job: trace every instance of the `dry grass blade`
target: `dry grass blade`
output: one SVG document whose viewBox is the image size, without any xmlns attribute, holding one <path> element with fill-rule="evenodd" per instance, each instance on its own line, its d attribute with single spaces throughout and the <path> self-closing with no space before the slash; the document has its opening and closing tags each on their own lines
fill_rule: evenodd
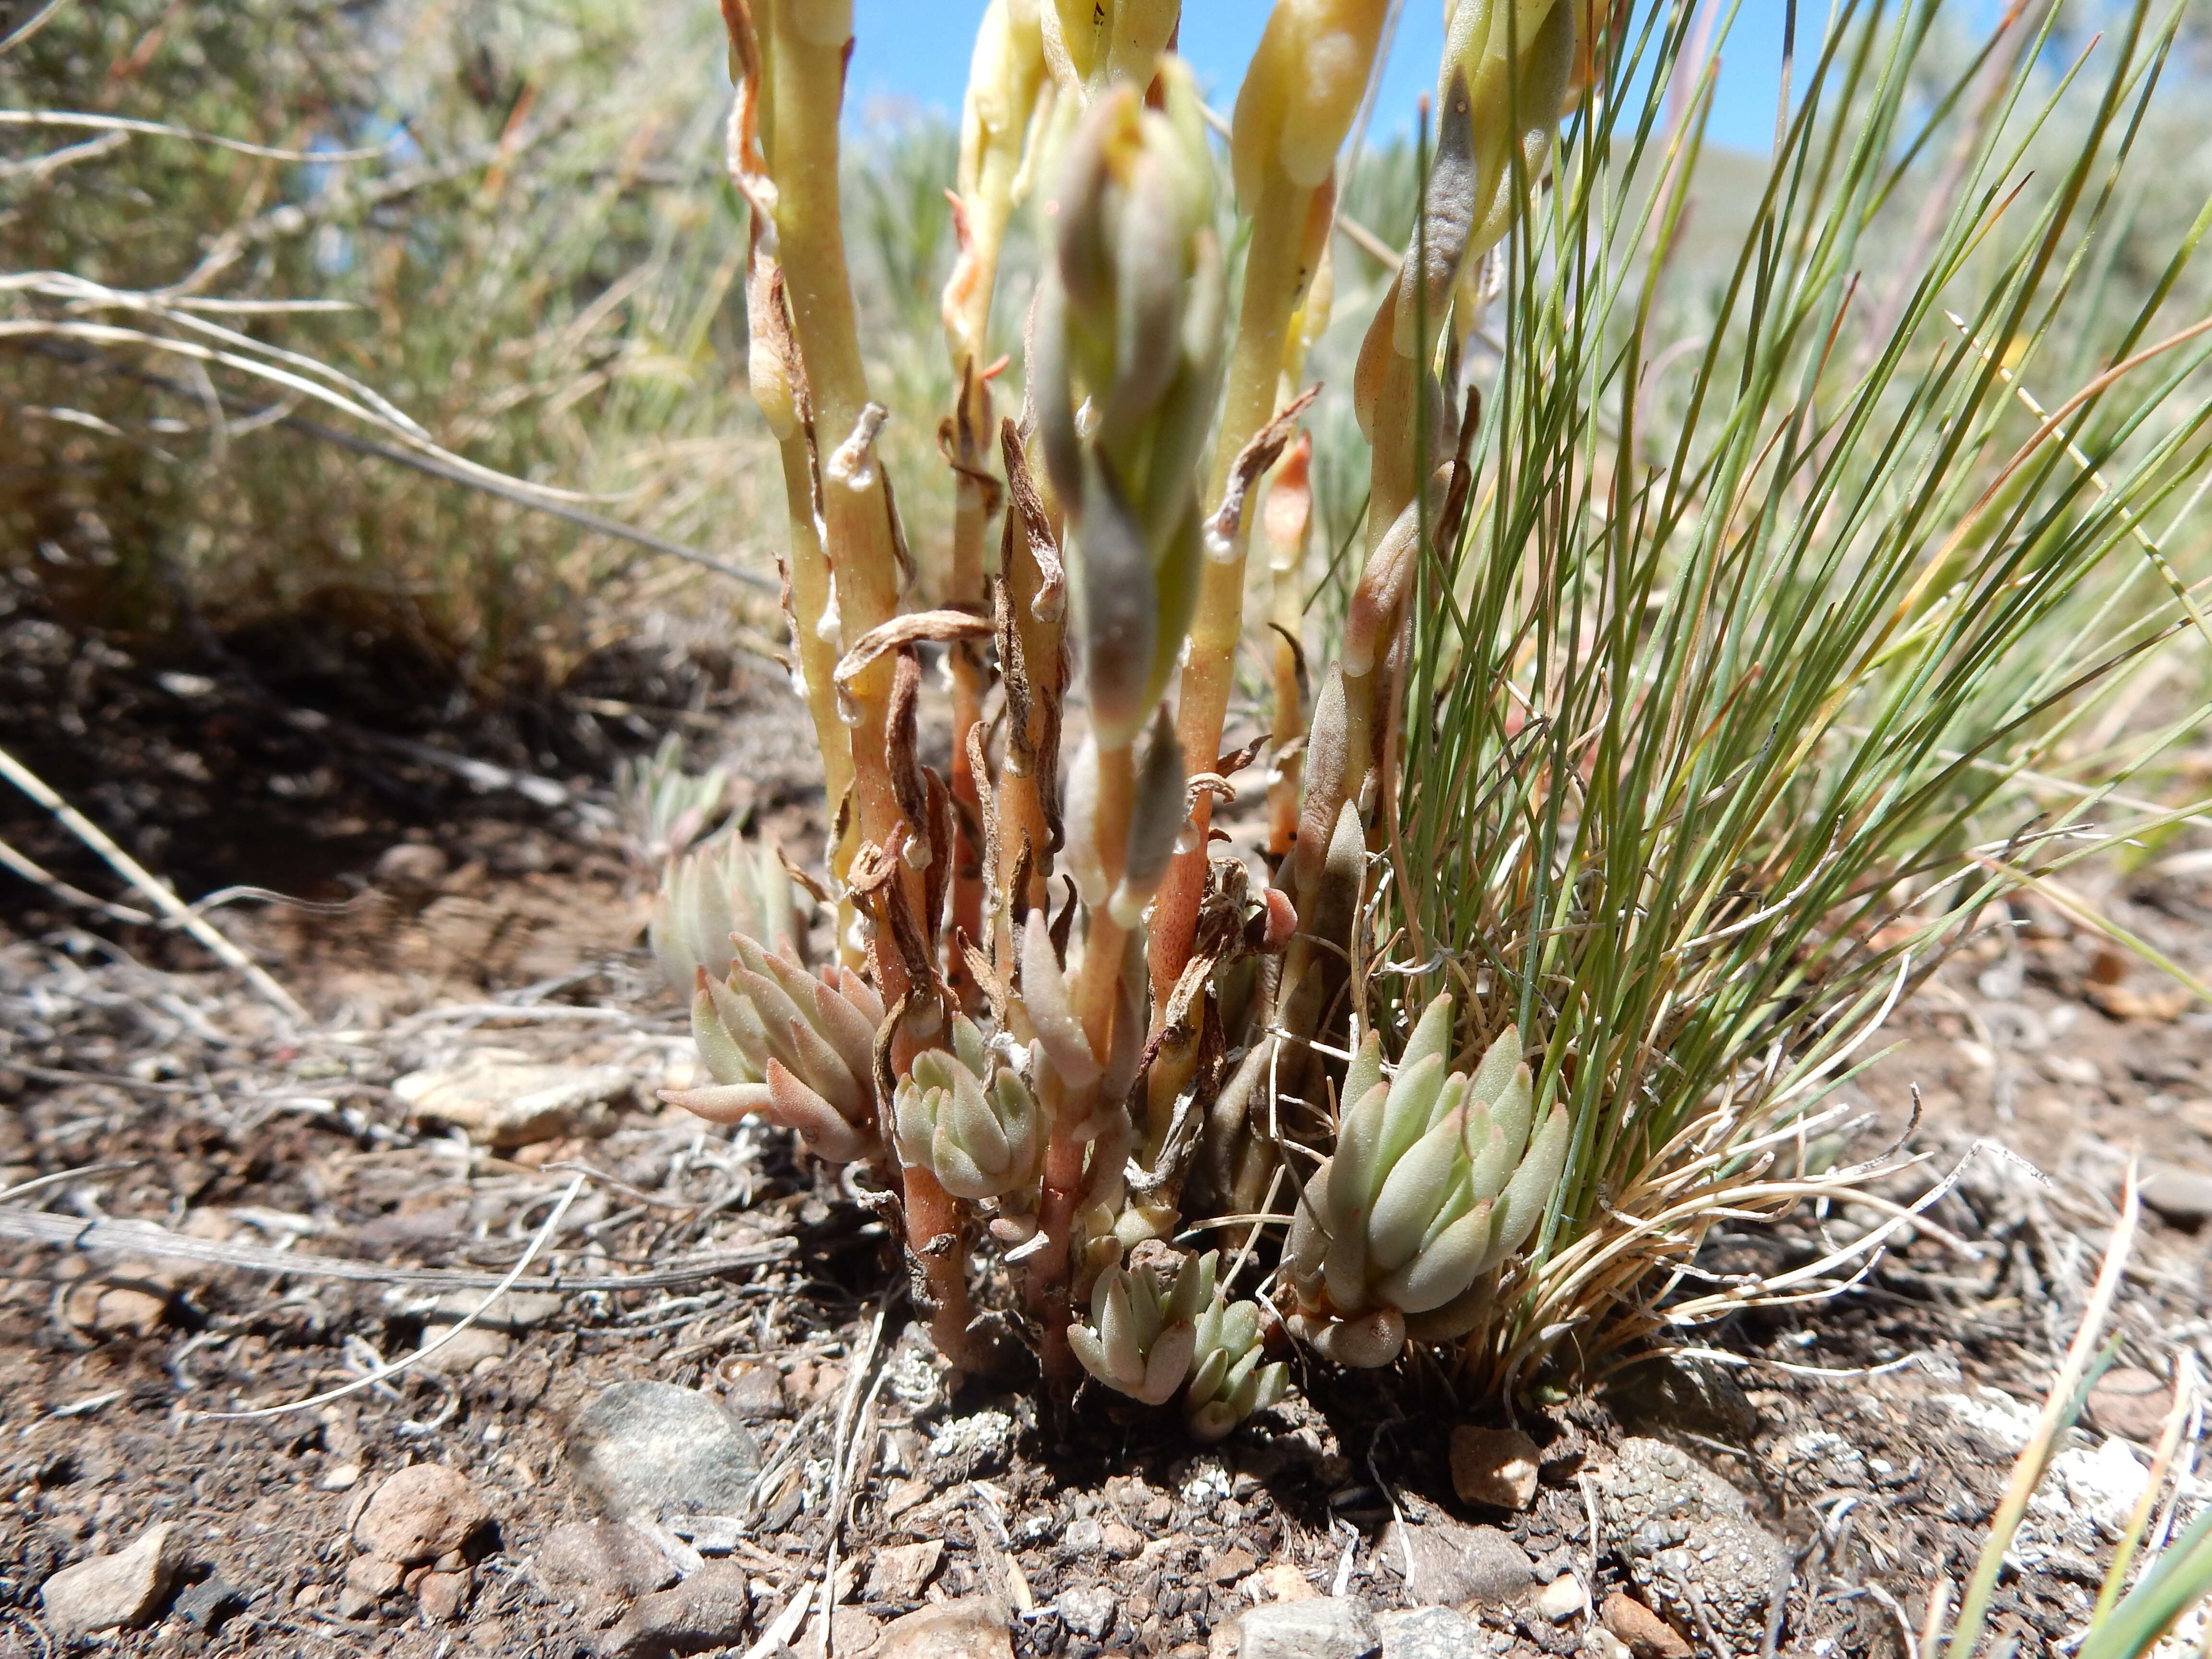
<svg viewBox="0 0 2212 1659">
<path fill-rule="evenodd" d="M 514 1268 L 497 1280 L 477 1307 L 397 1364 L 380 1365 L 353 1382 L 299 1401 L 240 1412 L 191 1412 L 190 1415 L 214 1420 L 255 1420 L 318 1407 L 389 1381 L 422 1363 L 462 1334 L 523 1278 L 530 1263 L 552 1238 L 574 1201 L 586 1185 L 587 1177 L 580 1175 L 569 1182 Z"/>
<path fill-rule="evenodd" d="M 304 1023 L 309 1018 L 305 1009 L 270 975 L 204 917 L 194 913 L 175 893 L 3 749 L 0 749 L 0 774 L 47 811 L 163 913 L 238 973 L 265 1000 L 295 1021 Z"/>
<path fill-rule="evenodd" d="M 505 1287 L 526 1291 L 604 1292 L 664 1289 L 688 1285 L 742 1268 L 768 1265 L 787 1257 L 791 1247 L 782 1243 L 718 1253 L 627 1275 L 545 1273 L 512 1279 L 507 1274 L 447 1268 L 403 1267 L 187 1237 L 150 1223 L 109 1218 L 89 1220 L 0 1204 L 0 1237 L 83 1250 L 114 1250 L 283 1275 L 460 1290 Z M 96 1172 L 86 1169 L 49 1178 L 57 1181 Z M 9 1192 L 30 1191 L 36 1182 Z"/>
<path fill-rule="evenodd" d="M 2136 1169 L 2130 1164 L 2124 1183 L 2120 1211 L 2079 1327 L 2056 1374 L 2029 1440 L 2017 1459 L 2008 1488 L 1991 1521 L 1989 1536 L 1960 1602 L 1958 1619 L 1948 1650 L 1948 1659 L 1972 1659 L 2008 1549 L 2063 1433 L 2080 1407 L 2078 1394 L 2103 1335 L 2105 1326 L 2124 1279 L 2141 1214 Z"/>
</svg>

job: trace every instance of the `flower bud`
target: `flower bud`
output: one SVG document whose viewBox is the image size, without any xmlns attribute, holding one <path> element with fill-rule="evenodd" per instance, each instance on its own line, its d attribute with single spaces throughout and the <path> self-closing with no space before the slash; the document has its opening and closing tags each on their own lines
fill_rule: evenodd
<svg viewBox="0 0 2212 1659">
<path fill-rule="evenodd" d="M 1117 82 L 1133 82 L 1140 90 L 1153 76 L 1155 64 L 1176 30 L 1182 0 L 1044 0 L 1039 10 L 1045 56 L 1056 81 L 1069 90 L 1094 95 Z"/>
<path fill-rule="evenodd" d="M 1069 142 L 1060 169 L 1054 246 L 1039 288 L 1030 357 L 1040 436 L 1048 472 L 1067 515 L 1073 631 L 1085 668 L 1093 731 L 1102 749 L 1125 748 L 1142 729 L 1173 671 L 1196 601 L 1204 553 L 1198 476 L 1214 414 L 1226 310 L 1221 258 L 1212 225 L 1212 163 L 1188 69 L 1173 58 L 1160 64 L 1161 107 L 1149 108 L 1131 86 L 1100 97 Z"/>
<path fill-rule="evenodd" d="M 1237 195 L 1242 210 L 1250 213 L 1267 172 L 1277 171 L 1299 189 L 1314 189 L 1330 175 L 1336 155 L 1365 94 L 1383 21 L 1390 9 L 1384 0 L 1277 0 L 1238 92 L 1232 125 L 1231 152 Z"/>
<path fill-rule="evenodd" d="M 1113 919 L 1123 927 L 1134 927 L 1165 873 L 1188 814 L 1184 757 L 1171 720 L 1163 705 L 1157 714 L 1135 775 L 1122 876 L 1111 902 Z"/>
<path fill-rule="evenodd" d="M 1065 974 L 1055 956 L 1047 917 L 1042 909 L 1032 909 L 1022 927 L 1020 997 L 1047 1062 L 1067 1087 L 1086 1088 L 1101 1076 L 1101 1067 L 1073 1010 Z"/>
<path fill-rule="evenodd" d="M 1538 177 L 1567 95 L 1576 46 L 1576 0 L 1457 0 L 1451 9 L 1438 95 L 1437 137 L 1423 210 L 1398 287 L 1394 342 L 1399 356 L 1418 356 L 1417 321 L 1438 330 L 1462 268 L 1503 239 L 1521 202 L 1513 178 L 1517 161 L 1526 186 Z"/>
</svg>

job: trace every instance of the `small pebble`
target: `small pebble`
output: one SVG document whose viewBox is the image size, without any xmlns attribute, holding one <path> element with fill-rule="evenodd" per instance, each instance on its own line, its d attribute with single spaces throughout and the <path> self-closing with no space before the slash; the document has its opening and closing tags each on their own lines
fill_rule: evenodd
<svg viewBox="0 0 2212 1659">
<path fill-rule="evenodd" d="M 873 1659 L 1012 1659 L 1008 1610 L 994 1596 L 971 1595 L 920 1609 L 884 1625 Z"/>
<path fill-rule="evenodd" d="M 2087 1402 L 2087 1413 L 2095 1426 L 2105 1433 L 2146 1445 L 2156 1443 L 2172 1405 L 2172 1393 L 2162 1378 L 2140 1368 L 2124 1367 L 2107 1371 L 2090 1389 Z"/>
<path fill-rule="evenodd" d="M 647 1656 L 696 1652 L 733 1644 L 747 1629 L 750 1607 L 747 1574 L 733 1564 L 711 1564 L 672 1588 L 645 1595 L 592 1645 L 593 1651 L 610 1659 L 646 1659 Z"/>
<path fill-rule="evenodd" d="M 249 1599 L 245 1593 L 217 1576 L 185 1589 L 176 1596 L 173 1609 L 210 1635 L 216 1632 L 226 1620 L 246 1606 Z"/>
<path fill-rule="evenodd" d="M 46 1580 L 40 1591 L 41 1607 L 49 1627 L 65 1642 L 103 1629 L 143 1625 L 158 1610 L 179 1566 L 178 1553 L 170 1542 L 175 1529 L 173 1522 L 160 1522 L 148 1528 L 127 1548 L 111 1554 L 97 1555 L 58 1571 Z"/>
<path fill-rule="evenodd" d="M 1054 1605 L 1063 1624 L 1072 1632 L 1096 1639 L 1102 1639 L 1112 1626 L 1117 1607 L 1117 1595 L 1112 1589 L 1101 1583 L 1079 1587 L 1061 1592 Z"/>
<path fill-rule="evenodd" d="M 1382 1652 L 1382 1633 L 1365 1602 L 1356 1597 L 1328 1597 L 1263 1604 L 1246 1611 L 1238 1620 L 1238 1659 L 1372 1659 Z"/>
<path fill-rule="evenodd" d="M 1524 1510 L 1533 1500 L 1537 1490 L 1540 1450 L 1528 1436 L 1516 1430 L 1485 1428 L 1462 1424 L 1453 1430 L 1449 1452 L 1450 1471 L 1455 1492 L 1464 1503 L 1510 1510 Z"/>
<path fill-rule="evenodd" d="M 1537 1597 L 1536 1607 L 1541 1615 L 1556 1624 L 1583 1613 L 1589 1606 L 1588 1593 L 1577 1576 L 1568 1574 L 1559 1578 L 1545 1587 Z"/>
<path fill-rule="evenodd" d="M 536 1555 L 533 1572 L 556 1597 L 571 1595 L 595 1609 L 605 1609 L 611 1603 L 625 1603 L 671 1584 L 678 1575 L 662 1551 L 624 1522 L 593 1521 L 559 1523 L 547 1534 Z"/>
<path fill-rule="evenodd" d="M 1455 1608 L 1441 1606 L 1382 1613 L 1378 1618 L 1382 1637 L 1383 1659 L 1463 1659 L 1481 1650 L 1477 1645 L 1481 1632 L 1474 1620 Z"/>
<path fill-rule="evenodd" d="M 1616 1590 L 1607 1597 L 1599 1613 L 1601 1625 L 1634 1659 L 1691 1659 L 1694 1650 L 1667 1621 L 1626 1592 Z"/>
</svg>

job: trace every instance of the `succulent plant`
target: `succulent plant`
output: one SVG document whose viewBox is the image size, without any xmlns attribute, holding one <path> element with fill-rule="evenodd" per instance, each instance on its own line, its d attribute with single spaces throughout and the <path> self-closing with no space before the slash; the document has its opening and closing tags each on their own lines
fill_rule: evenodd
<svg viewBox="0 0 2212 1659">
<path fill-rule="evenodd" d="M 1069 1327 L 1068 1340 L 1086 1370 L 1109 1387 L 1152 1406 L 1165 1403 L 1188 1376 L 1198 1346 L 1200 1316 L 1216 1303 L 1216 1255 L 1210 1253 L 1196 1258 L 1182 1257 L 1165 1284 L 1158 1258 L 1104 1268 L 1091 1290 L 1091 1324 Z"/>
<path fill-rule="evenodd" d="M 649 870 L 679 854 L 715 828 L 729 807 L 729 773 L 718 765 L 696 775 L 684 770 L 684 739 L 672 732 L 648 758 L 621 760 L 617 766 L 614 784 L 625 842 L 635 861 Z"/>
<path fill-rule="evenodd" d="M 1185 1422 L 1193 1437 L 1205 1443 L 1224 1439 L 1243 1419 L 1281 1400 L 1289 1388 L 1286 1364 L 1266 1361 L 1263 1340 L 1267 1310 L 1252 1300 L 1227 1303 L 1217 1290 L 1213 1301 L 1197 1322 L 1194 1356 L 1184 1402 Z"/>
<path fill-rule="evenodd" d="M 1034 330 L 1039 433 L 1050 479 L 1068 515 L 1074 629 L 1090 682 L 1093 733 L 1100 750 L 1126 749 L 1143 731 L 1176 663 L 1197 594 L 1202 537 L 1198 473 L 1218 394 L 1224 300 L 1221 254 L 1213 228 L 1212 169 L 1198 98 L 1187 68 L 1172 58 L 1160 64 L 1161 107 L 1148 107 L 1139 87 L 1124 85 L 1097 100 L 1069 143 L 1058 185 L 1056 248 L 1040 283 Z"/>
<path fill-rule="evenodd" d="M 665 865 L 648 926 L 648 940 L 665 980 L 679 994 L 691 991 L 699 969 L 718 981 L 729 975 L 734 957 L 731 935 L 740 932 L 764 943 L 768 951 L 799 952 L 804 935 L 797 925 L 793 886 L 775 847 L 752 844 L 732 832 L 679 853 Z"/>
<path fill-rule="evenodd" d="M 915 1055 L 909 1075 L 898 1085 L 894 1103 L 893 1133 L 896 1149 L 903 1167 L 928 1169 L 953 1196 L 972 1200 L 1007 1199 L 1017 1213 L 1032 1210 L 1044 1145 L 1044 1129 L 1036 1100 L 1018 1070 L 997 1060 L 975 1023 L 961 1014 L 953 1019 L 953 1050 L 930 1049 Z"/>
<path fill-rule="evenodd" d="M 1570 1126 L 1565 1109 L 1555 1106 L 1532 1137 L 1534 1099 L 1516 1028 L 1510 1027 L 1490 1045 L 1472 1076 L 1445 1071 L 1454 1018 L 1449 993 L 1425 1008 L 1391 1079 L 1382 1081 L 1379 1040 L 1371 1033 L 1349 1068 L 1344 1097 L 1355 1102 L 1340 1120 L 1335 1151 L 1309 1177 L 1292 1221 L 1286 1254 L 1297 1306 L 1290 1328 L 1328 1358 L 1350 1366 L 1388 1364 L 1409 1337 L 1439 1341 L 1462 1334 L 1479 1321 L 1489 1291 L 1485 1277 L 1525 1241 L 1541 1216 L 1564 1168 Z"/>
<path fill-rule="evenodd" d="M 721 980 L 696 967 L 691 1020 L 696 1046 L 714 1082 L 708 1086 L 663 1092 L 663 1098 L 712 1121 L 728 1123 L 754 1115 L 799 1132 L 816 1155 L 829 1162 L 851 1162 L 878 1155 L 873 1050 L 886 1011 L 878 994 L 848 969 L 810 974 L 789 951 L 772 954 L 745 933 L 731 935 L 737 958 Z"/>
</svg>

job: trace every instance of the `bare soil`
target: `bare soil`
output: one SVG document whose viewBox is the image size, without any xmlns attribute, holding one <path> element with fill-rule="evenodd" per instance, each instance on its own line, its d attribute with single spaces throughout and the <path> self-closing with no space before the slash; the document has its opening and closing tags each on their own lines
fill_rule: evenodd
<svg viewBox="0 0 2212 1659">
<path fill-rule="evenodd" d="M 688 1028 L 641 950 L 643 901 L 603 793 L 609 758 L 679 718 L 731 749 L 757 819 L 797 847 L 819 830 L 801 720 L 774 678 L 726 663 L 631 663 L 526 716 L 441 722 L 435 699 L 371 726 L 338 690 L 143 663 L 112 646 L 19 621 L 0 648 L 0 740 L 193 896 L 245 882 L 327 908 L 243 902 L 216 913 L 315 1015 L 295 1028 L 170 932 L 106 920 L 0 873 L 0 1185 L 10 1209 L 154 1221 L 209 1244 L 494 1273 L 509 1267 L 577 1176 L 584 1185 L 537 1270 L 611 1278 L 738 1250 L 752 1263 L 660 1289 L 585 1291 L 461 1365 L 424 1364 L 326 1407 L 242 1421 L 212 1416 L 314 1395 L 419 1346 L 439 1289 L 0 1239 L 0 1656 L 53 1652 L 38 1591 L 54 1570 L 173 1520 L 187 1536 L 185 1579 L 234 1586 L 239 1610 L 210 1626 L 179 1611 L 101 1641 L 112 1653 L 568 1654 L 585 1650 L 611 1612 L 565 1596 L 535 1565 L 550 1528 L 593 1513 L 566 1455 L 573 1414 L 610 1382 L 647 1377 L 716 1391 L 752 1421 L 768 1470 L 732 1557 L 753 1578 L 753 1636 L 835 1559 L 835 1652 L 863 1653 L 884 1621 L 928 1601 L 988 1590 L 1013 1603 L 1018 1653 L 1200 1653 L 1255 1601 L 1340 1589 L 1407 1605 L 1402 1559 L 1381 1543 L 1392 1518 L 1502 1526 L 1549 1579 L 1573 1571 L 1602 1598 L 1627 1581 L 1626 1543 L 1597 1523 L 1592 1474 L 1629 1433 L 1668 1437 L 1730 1482 L 1790 1547 L 1780 1652 L 1869 1656 L 1905 1653 L 1936 1583 L 1964 1582 L 2009 1471 L 2019 1413 L 2039 1406 L 2096 1272 L 2130 1158 L 2212 1174 L 2212 1014 L 2041 900 L 2016 903 L 1889 1023 L 1896 1049 L 1851 1084 L 1869 1114 L 1860 1156 L 1905 1127 L 1917 1089 L 1923 1168 L 1884 1190 L 1907 1200 L 1964 1164 L 1954 1188 L 1841 1299 L 1744 1313 L 1595 1379 L 1546 1379 L 1518 1402 L 1471 1396 L 1431 1360 L 1359 1378 L 1306 1364 L 1294 1401 L 1202 1451 L 1170 1419 L 1109 1396 L 952 1387 L 906 1319 L 892 1244 L 869 1212 L 772 1131 L 714 1129 L 656 1103 L 653 1090 L 690 1069 Z M 463 1472 L 498 1526 L 459 1623 L 429 1623 L 404 1597 L 361 1613 L 340 1611 L 353 1510 L 393 1469 L 428 1460 Z M 564 1138 L 495 1152 L 409 1115 L 392 1084 L 490 1047 L 536 1060 L 625 1067 L 635 1089 Z M 2118 1364 L 2168 1380 L 2204 1362 L 2206 1235 L 2150 1213 L 2120 1308 Z M 2033 1653 L 2081 1627 L 2111 1545 L 2082 1498 L 2039 1510 L 1996 1614 Z M 2201 971 L 2212 964 L 2212 893 L 2183 856 L 2134 878 L 2103 872 L 2078 896 Z M 1469 1510 L 1448 1476 L 1450 1429 L 1516 1421 L 1544 1447 L 1538 1499 L 1521 1515 Z M 1850 1207 L 1713 1235 L 1700 1266 L 1717 1273 L 1771 1273 L 1863 1235 L 1879 1214 Z M 131 899 L 36 811 L 5 800 L 0 836 L 78 887 Z M 1587 1621 L 1491 1608 L 1498 1652 L 1587 1651 Z M 1099 1585 L 1113 1593 L 1103 1629 L 1072 1630 L 1057 1599 Z M 2109 1407 L 2074 1433 L 2080 1453 L 2148 1431 Z"/>
</svg>

